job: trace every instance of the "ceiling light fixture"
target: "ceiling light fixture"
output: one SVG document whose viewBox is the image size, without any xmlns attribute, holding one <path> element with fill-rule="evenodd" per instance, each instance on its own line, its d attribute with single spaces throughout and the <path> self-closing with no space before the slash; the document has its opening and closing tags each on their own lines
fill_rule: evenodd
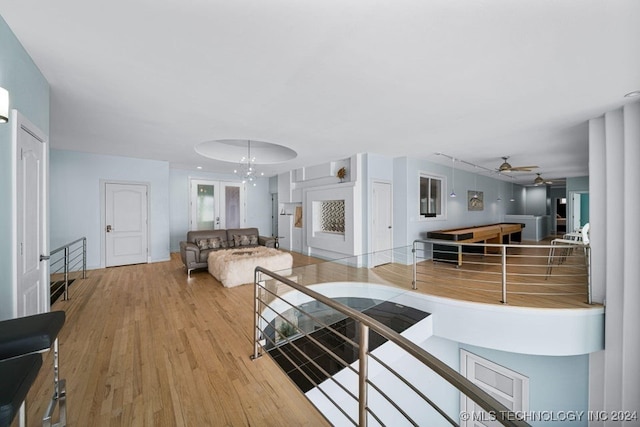
<svg viewBox="0 0 640 427">
<path fill-rule="evenodd" d="M 0 88 L 0 123 L 7 123 L 9 116 L 9 94 L 7 90 L 1 87 Z"/>
<path fill-rule="evenodd" d="M 452 198 L 453 198 L 457 197 L 455 193 L 455 158 L 452 158 L 452 190 L 449 196 Z"/>
<path fill-rule="evenodd" d="M 628 93 L 624 95 L 624 97 L 629 98 L 640 96 L 640 90 L 636 90 Z"/>
<path fill-rule="evenodd" d="M 249 139 L 247 142 L 247 156 L 241 158 L 238 168 L 234 170 L 235 174 L 242 179 L 243 184 L 249 182 L 256 186 L 256 181 L 259 176 L 264 176 L 264 173 L 258 173 L 255 166 L 255 157 L 251 157 L 251 142 Z"/>
</svg>

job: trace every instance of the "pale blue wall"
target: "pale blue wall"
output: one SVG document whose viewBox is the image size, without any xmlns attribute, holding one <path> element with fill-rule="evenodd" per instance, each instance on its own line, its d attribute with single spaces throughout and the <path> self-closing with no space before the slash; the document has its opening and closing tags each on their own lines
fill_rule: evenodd
<svg viewBox="0 0 640 427">
<path fill-rule="evenodd" d="M 84 153 L 78 152 L 52 149 L 50 153 L 51 247 L 54 248 L 83 236 L 87 238 L 87 267 L 91 269 L 98 268 L 103 265 L 101 236 L 102 232 L 101 217 L 103 206 L 100 199 L 101 193 L 101 181 L 121 181 L 143 183 L 148 183 L 150 187 L 149 205 L 150 245 L 150 257 L 152 262 L 169 260 L 169 162 Z"/>
<path fill-rule="evenodd" d="M 8 90 L 10 99 L 10 109 L 17 109 L 46 135 L 49 135 L 49 84 L 33 62 L 4 20 L 0 16 L 0 86 Z M 13 289 L 11 271 L 14 264 L 14 249 L 11 242 L 12 226 L 11 179 L 11 131 L 12 123 L 0 124 L 0 319 L 5 319 L 13 316 Z"/>
<path fill-rule="evenodd" d="M 170 174 L 170 189 L 171 247 L 171 252 L 179 252 L 179 241 L 185 240 L 189 225 L 189 180 L 193 178 L 206 180 L 237 181 L 237 177 L 233 175 L 171 169 Z M 271 205 L 270 182 L 269 178 L 261 178 L 256 181 L 256 186 L 246 185 L 246 227 L 257 227 L 261 235 L 271 236 Z"/>
<path fill-rule="evenodd" d="M 525 214 L 528 215 L 542 216 L 547 214 L 547 186 L 538 186 L 536 187 L 527 187 L 526 192 L 526 203 Z"/>
</svg>

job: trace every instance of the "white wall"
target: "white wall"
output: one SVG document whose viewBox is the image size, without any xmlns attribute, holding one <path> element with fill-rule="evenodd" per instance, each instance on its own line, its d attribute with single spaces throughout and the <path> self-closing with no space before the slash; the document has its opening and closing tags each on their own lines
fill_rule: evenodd
<svg viewBox="0 0 640 427">
<path fill-rule="evenodd" d="M 83 236 L 87 237 L 87 268 L 92 269 L 99 268 L 104 265 L 101 243 L 102 228 L 101 223 L 101 211 L 104 207 L 100 199 L 101 189 L 101 182 L 106 180 L 148 183 L 150 187 L 149 204 L 150 243 L 149 248 L 152 262 L 169 260 L 169 167 L 168 162 L 101 155 L 52 149 L 50 153 L 50 212 L 51 248 L 53 249 Z"/>
</svg>

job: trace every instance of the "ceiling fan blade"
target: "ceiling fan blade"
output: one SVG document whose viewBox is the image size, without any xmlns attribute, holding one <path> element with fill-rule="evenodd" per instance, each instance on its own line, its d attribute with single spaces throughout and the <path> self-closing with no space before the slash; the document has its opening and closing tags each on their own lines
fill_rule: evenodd
<svg viewBox="0 0 640 427">
<path fill-rule="evenodd" d="M 538 166 L 520 166 L 516 167 L 513 167 L 509 170 L 514 171 L 531 171 L 534 169 L 538 168 Z"/>
</svg>

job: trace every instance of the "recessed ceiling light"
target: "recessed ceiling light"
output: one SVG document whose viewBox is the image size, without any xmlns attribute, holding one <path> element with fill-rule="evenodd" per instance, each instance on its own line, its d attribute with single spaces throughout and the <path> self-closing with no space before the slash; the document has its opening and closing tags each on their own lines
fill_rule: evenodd
<svg viewBox="0 0 640 427">
<path fill-rule="evenodd" d="M 200 170 L 203 169 L 203 168 L 204 167 L 200 166 L 195 167 Z"/>
<path fill-rule="evenodd" d="M 628 98 L 640 96 L 640 90 L 635 90 L 637 91 L 633 91 L 626 94 L 623 96 Z"/>
</svg>

